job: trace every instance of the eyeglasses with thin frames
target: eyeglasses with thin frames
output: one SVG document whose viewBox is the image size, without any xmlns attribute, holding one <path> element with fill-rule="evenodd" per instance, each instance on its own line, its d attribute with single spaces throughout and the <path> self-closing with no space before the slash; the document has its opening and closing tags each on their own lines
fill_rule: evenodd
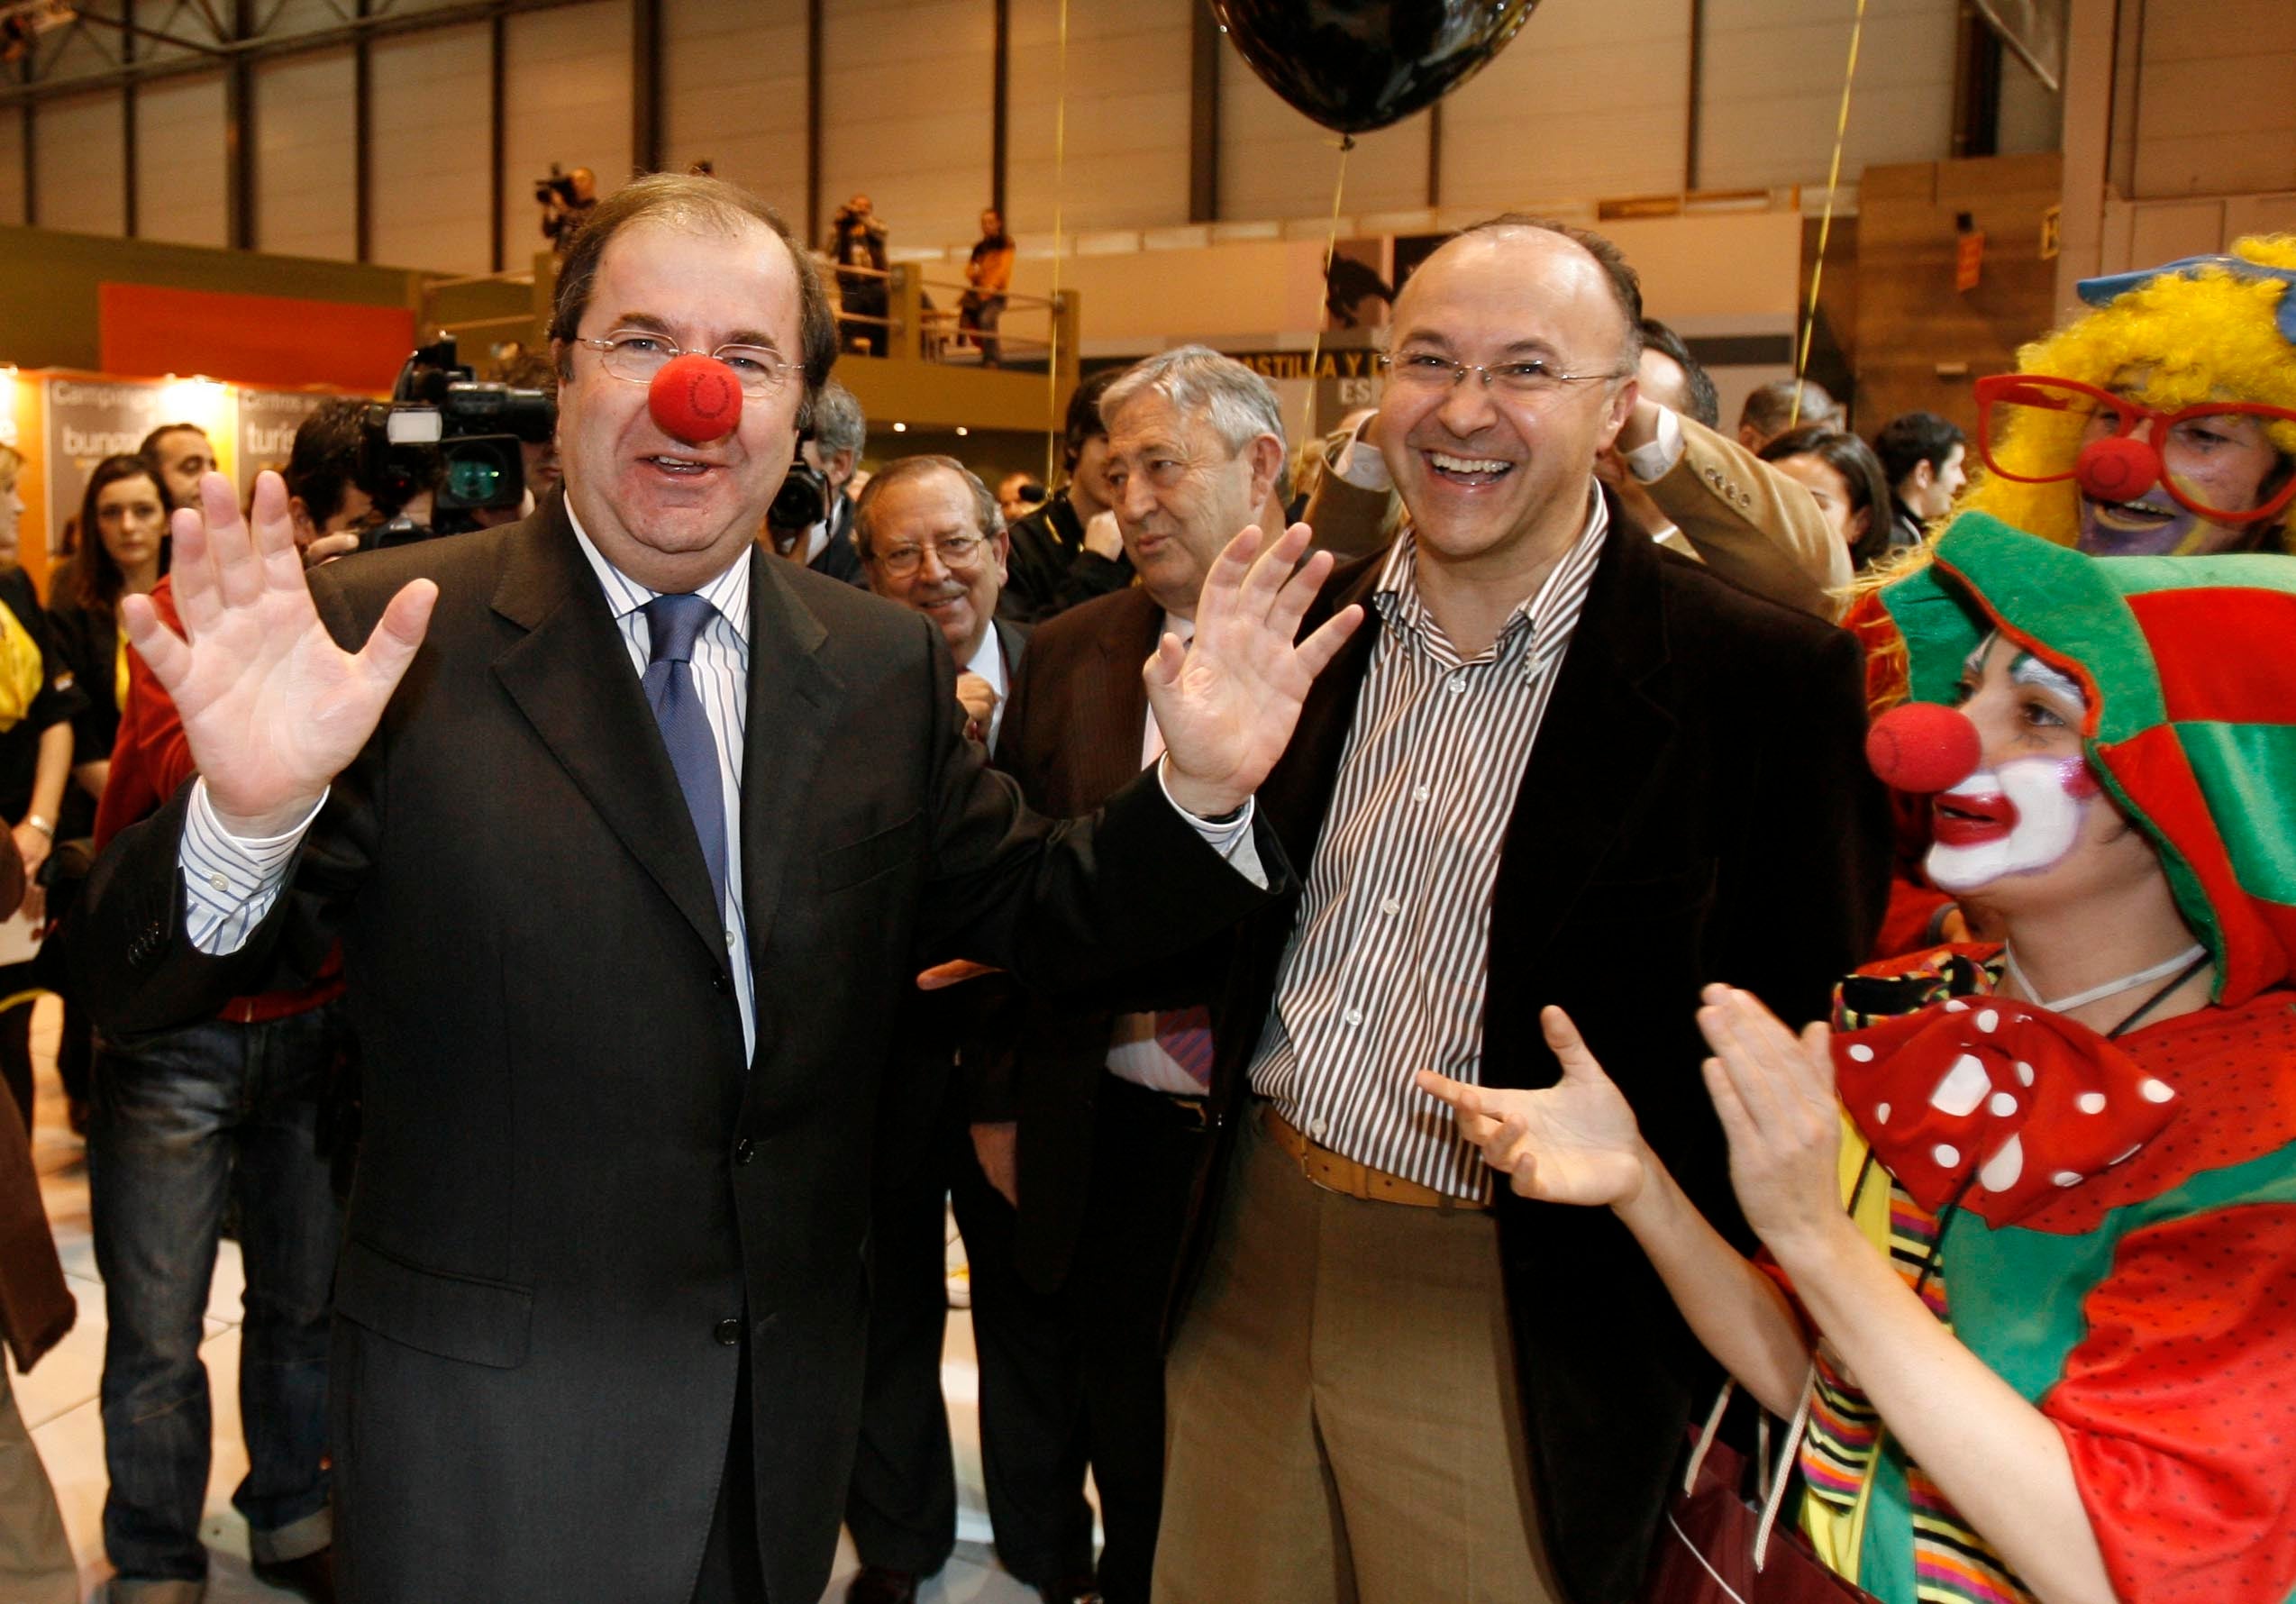
<svg viewBox="0 0 2296 1604">
<path fill-rule="evenodd" d="M 1494 390 L 1515 398 L 1530 399 L 1551 396 L 1573 384 L 1615 379 L 1624 376 L 1615 371 L 1565 373 L 1541 358 L 1487 365 L 1462 363 L 1430 351 L 1380 352 L 1376 360 L 1391 381 L 1424 390 L 1457 387 L 1470 373 L 1476 375 L 1486 390 Z"/>
<path fill-rule="evenodd" d="M 578 337 L 574 342 L 600 351 L 602 367 L 612 376 L 634 384 L 649 385 L 669 362 L 686 352 L 667 336 L 649 330 L 615 330 L 602 337 Z M 734 374 L 744 395 L 761 396 L 777 391 L 799 364 L 784 360 L 772 348 L 748 344 L 727 344 L 705 353 L 725 364 Z"/>
<path fill-rule="evenodd" d="M 952 572 L 965 572 L 975 569 L 987 554 L 990 541 L 978 536 L 960 536 L 923 545 L 903 545 L 871 556 L 867 560 L 896 578 L 907 578 L 920 570 L 926 551 L 934 552 L 944 568 Z"/>
</svg>

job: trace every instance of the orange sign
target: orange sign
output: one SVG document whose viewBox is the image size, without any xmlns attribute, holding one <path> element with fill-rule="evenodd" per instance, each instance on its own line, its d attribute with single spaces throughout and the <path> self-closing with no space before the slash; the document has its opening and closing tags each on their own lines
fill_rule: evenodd
<svg viewBox="0 0 2296 1604">
<path fill-rule="evenodd" d="M 1954 287 L 1957 293 L 1966 293 L 1976 287 L 1981 280 L 1986 235 L 1981 231 L 1973 230 L 1957 235 Z"/>
</svg>

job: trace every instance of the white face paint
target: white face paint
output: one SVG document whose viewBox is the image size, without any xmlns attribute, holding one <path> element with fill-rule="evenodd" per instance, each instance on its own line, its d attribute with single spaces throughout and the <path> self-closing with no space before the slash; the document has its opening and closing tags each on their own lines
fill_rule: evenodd
<svg viewBox="0 0 2296 1604">
<path fill-rule="evenodd" d="M 2075 844 L 2086 801 L 2096 793 L 2080 761 L 2040 757 L 2015 760 L 1996 770 L 1979 770 L 1936 800 L 1940 807 L 1969 816 L 1959 828 L 1949 825 L 1941 811 L 1937 826 L 1938 837 L 1925 861 L 1929 879 L 1937 889 L 1959 896 L 2008 875 L 2045 870 L 2062 860 Z M 2068 779 L 2087 795 L 2076 796 L 2068 787 Z"/>
</svg>

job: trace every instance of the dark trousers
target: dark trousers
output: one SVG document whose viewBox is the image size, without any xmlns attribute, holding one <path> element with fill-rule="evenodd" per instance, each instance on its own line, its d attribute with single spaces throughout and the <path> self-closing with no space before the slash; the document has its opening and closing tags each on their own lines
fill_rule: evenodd
<svg viewBox="0 0 2296 1604">
<path fill-rule="evenodd" d="M 1106 1075 L 1096 1091 L 1093 1166 L 1077 1247 L 1064 1280 L 1049 1294 L 1025 1281 L 1012 1263 L 1013 1211 L 978 1175 L 955 1196 L 972 1268 L 974 1327 L 979 1357 L 984 1472 L 998 1552 L 1006 1569 L 1038 1586 L 1091 1574 L 1091 1511 L 1081 1491 L 1088 1464 L 1098 1490 L 1105 1542 L 1097 1576 L 1107 1604 L 1146 1604 L 1162 1507 L 1164 1443 L 1162 1313 L 1182 1235 L 1189 1188 L 1206 1136 L 1191 1107 Z"/>
<path fill-rule="evenodd" d="M 957 1170 L 973 1170 L 969 1133 L 947 1085 L 951 1071 L 937 1065 L 918 1070 L 914 1079 L 934 1106 L 898 1111 L 902 1126 L 881 1152 L 871 1222 L 873 1280 L 860 1440 L 846 1504 L 846 1523 L 862 1563 L 925 1576 L 939 1572 L 953 1550 L 956 1527 L 956 1494 L 949 1420 L 940 1381 L 946 1325 L 945 1207 Z"/>
<path fill-rule="evenodd" d="M 246 1280 L 239 1407 L 251 1468 L 232 1496 L 251 1527 L 256 1560 L 296 1559 L 330 1542 L 325 1426 L 332 1277 L 342 1229 L 329 1163 L 319 1152 L 320 1104 L 342 1034 L 340 1003 L 261 1025 L 205 1023 L 123 1044 L 99 1044 L 87 1155 L 94 1244 L 106 1294 L 107 1328 L 100 1402 L 110 1487 L 103 1517 L 106 1553 L 123 1578 L 199 1580 L 207 1567 L 199 1531 L 211 1458 L 208 1378 L 198 1350 L 226 1197 L 237 1195 Z"/>
</svg>

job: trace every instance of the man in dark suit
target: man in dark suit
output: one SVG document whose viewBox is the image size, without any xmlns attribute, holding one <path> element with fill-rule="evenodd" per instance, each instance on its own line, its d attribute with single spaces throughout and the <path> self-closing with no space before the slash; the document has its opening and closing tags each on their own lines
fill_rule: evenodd
<svg viewBox="0 0 2296 1604">
<path fill-rule="evenodd" d="M 1214 1154 L 1193 1217 L 1167 1392 L 1172 1431 L 1154 1594 L 1159 1600 L 1526 1599 L 1611 1604 L 1637 1587 L 1690 1410 L 1711 1375 L 1641 1252 L 1608 1214 L 1540 1207 L 1498 1189 L 1443 1107 L 1413 1089 L 1420 1067 L 1490 1085 L 1543 1086 L 1559 1072 L 1535 1025 L 1541 1004 L 1565 1006 L 1609 1065 L 1672 1171 L 1708 1209 L 1728 1209 L 1724 1144 L 1699 1084 L 1699 985 L 1727 978 L 1807 1018 L 1865 951 L 1881 898 L 1887 822 L 1879 793 L 1859 775 L 1863 711 L 1855 645 L 1828 625 L 1753 597 L 1626 530 L 1590 471 L 1634 405 L 1639 287 L 1612 245 L 1588 233 L 1517 217 L 1474 229 L 1429 257 L 1395 305 L 1390 375 L 1372 434 L 1411 513 L 1411 534 L 1335 576 L 1324 606 L 1367 606 L 1374 616 L 1311 693 L 1297 738 L 1260 797 L 1305 885 L 1247 922 L 1215 1022 Z"/>
<path fill-rule="evenodd" d="M 826 1581 L 855 1435 L 868 1294 L 871 1148 L 892 1024 L 923 955 L 974 957 L 1057 987 L 1139 961 L 1255 902 L 1247 795 L 1280 751 L 1307 682 L 1347 628 L 1290 645 L 1320 563 L 1283 579 L 1298 541 L 1223 554 L 1188 651 L 1166 643 L 1144 672 L 1172 742 L 1168 762 L 1087 825 L 1031 816 L 962 734 L 947 650 L 924 620 L 758 551 L 752 537 L 792 457 L 798 420 L 834 360 L 834 324 L 820 287 L 763 204 L 715 179 L 654 175 L 604 201 L 564 264 L 553 317 L 566 492 L 529 522 L 300 571 L 279 480 L 259 478 L 251 530 L 220 476 L 176 524 L 175 584 L 188 643 L 131 604 L 129 636 L 175 700 L 201 778 L 110 850 L 92 878 L 80 954 L 102 1029 L 133 1034 L 211 1011 L 262 962 L 342 943 L 365 1057 L 364 1145 L 336 1291 L 333 1444 L 342 1584 L 361 1604 L 534 1598 L 616 1604 L 814 1599 Z M 718 361 L 744 398 L 731 433 L 697 442 L 651 409 L 649 385 L 681 347 Z"/>
<path fill-rule="evenodd" d="M 876 1265 L 858 1454 L 845 1503 L 845 1521 L 863 1565 L 847 1589 L 848 1604 L 907 1604 L 945 1563 L 956 1540 L 956 1497 L 952 1450 L 940 1375 L 947 1312 L 945 1216 L 952 1180 L 979 1184 L 967 1139 L 966 1102 L 952 1076 L 960 1040 L 977 1015 L 1006 994 L 1000 981 L 912 998 L 898 1033 L 903 1096 L 888 1105 L 881 1131 L 872 1227 Z M 995 752 L 1011 688 L 1023 661 L 1025 631 L 996 616 L 1008 552 L 1001 510 L 985 485 L 953 457 L 922 455 L 896 460 L 871 478 L 854 507 L 855 547 L 870 590 L 933 621 L 949 654 L 967 735 Z"/>
<path fill-rule="evenodd" d="M 974 1281 L 974 1329 L 981 1366 L 984 1466 L 1000 1560 L 1025 1581 L 1092 1574 L 1092 1515 L 1081 1490 L 1089 1466 L 1107 1541 L 1097 1568 L 1098 1592 L 1110 1604 L 1146 1604 L 1162 1506 L 1164 1439 L 1162 1317 L 1191 1186 L 1206 1145 L 1211 980 L 1143 982 L 1155 1010 L 1125 1014 L 1037 1004 L 1011 1023 L 1008 1073 L 1015 1125 L 975 1124 L 975 1144 L 995 1192 L 958 1196 Z M 1133 780 L 1161 750 L 1162 734 L 1129 664 L 1164 633 L 1189 633 L 1205 575 L 1227 538 L 1259 517 L 1286 460 L 1280 408 L 1268 382 L 1230 358 L 1194 345 L 1159 354 L 1125 371 L 1103 396 L 1115 512 L 1142 583 L 1053 617 L 1033 636 L 998 756 L 1032 806 L 1057 815 L 1087 813 Z"/>
</svg>

